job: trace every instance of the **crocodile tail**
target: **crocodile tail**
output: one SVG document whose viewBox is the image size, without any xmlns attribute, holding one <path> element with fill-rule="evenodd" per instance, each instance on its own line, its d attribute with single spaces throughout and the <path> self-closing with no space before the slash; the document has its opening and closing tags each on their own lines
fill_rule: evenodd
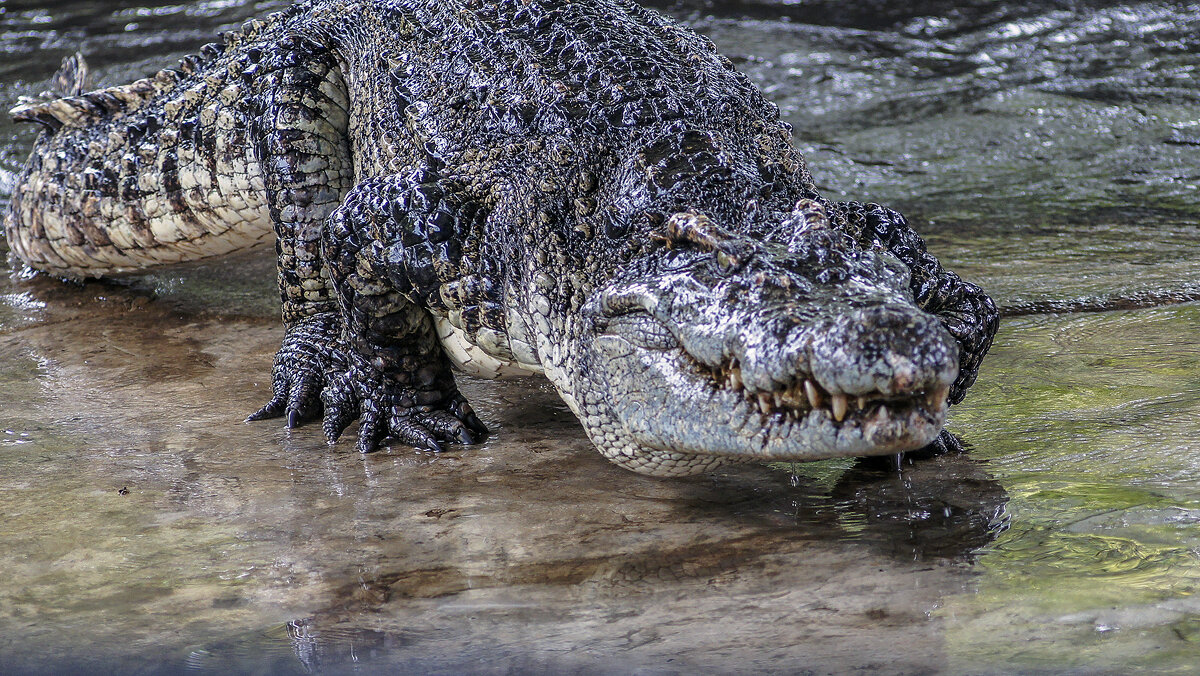
<svg viewBox="0 0 1200 676">
<path fill-rule="evenodd" d="M 87 91 L 90 74 L 90 69 L 81 53 L 77 52 L 72 55 L 64 58 L 60 68 L 51 79 L 51 91 L 60 97 L 68 97 L 77 96 Z"/>
<path fill-rule="evenodd" d="M 61 67 L 51 78 L 49 91 L 43 93 L 40 98 L 22 97 L 19 105 L 10 111 L 14 120 L 20 122 L 35 122 L 47 127 L 54 131 L 76 119 L 86 112 L 80 110 L 78 104 L 62 102 L 72 102 L 86 90 L 90 72 L 87 64 L 81 53 L 76 53 L 63 59 Z"/>
<path fill-rule="evenodd" d="M 51 89 L 38 98 L 22 97 L 20 104 L 9 111 L 14 121 L 39 123 L 53 133 L 64 127 L 81 127 L 113 114 L 133 112 L 163 94 L 175 90 L 179 83 L 216 59 L 229 48 L 234 48 L 257 39 L 271 23 L 302 13 L 306 3 L 273 14 L 265 20 L 249 19 L 237 30 L 221 34 L 222 42 L 206 44 L 196 54 L 184 56 L 175 67 L 161 70 L 153 75 L 128 84 L 88 91 L 90 70 L 80 52 L 67 57 L 51 80 Z"/>
<path fill-rule="evenodd" d="M 102 89 L 82 94 L 54 99 L 49 101 L 26 102 L 9 111 L 15 121 L 39 123 L 49 128 L 52 132 L 64 127 L 82 127 L 116 113 L 135 111 L 162 93 L 172 90 L 182 75 L 178 70 L 168 69 L 129 84 Z"/>
<path fill-rule="evenodd" d="M 51 79 L 51 90 L 40 99 L 25 99 L 9 112 L 15 121 L 37 123 L 46 127 L 53 133 L 64 127 L 80 127 L 115 114 L 134 112 L 161 95 L 175 90 L 181 82 L 221 55 L 226 46 L 217 42 L 203 46 L 199 53 L 183 57 L 175 67 L 161 70 L 151 76 L 126 84 L 88 91 L 89 69 L 81 54 L 77 53 L 64 59 L 62 67 Z"/>
</svg>

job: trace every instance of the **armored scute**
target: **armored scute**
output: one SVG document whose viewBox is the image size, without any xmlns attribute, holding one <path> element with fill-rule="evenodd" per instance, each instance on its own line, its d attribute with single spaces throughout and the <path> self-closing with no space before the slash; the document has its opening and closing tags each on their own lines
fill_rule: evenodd
<svg viewBox="0 0 1200 676">
<path fill-rule="evenodd" d="M 331 441 L 359 420 L 358 449 L 370 452 L 386 437 L 429 450 L 481 440 L 487 430 L 457 389 L 451 367 L 486 378 L 540 372 L 552 382 L 602 454 L 623 467 L 654 475 L 690 474 L 734 460 L 788 461 L 898 453 L 938 442 L 947 410 L 971 385 L 997 326 L 997 308 L 981 290 L 943 269 L 900 215 L 877 205 L 828 201 L 820 195 L 776 108 L 704 38 L 626 0 L 310 0 L 230 34 L 172 68 L 129 85 L 85 92 L 86 67 L 72 60 L 57 79 L 57 97 L 24 104 L 13 115 L 46 127 L 16 187 L 5 227 L 12 252 L 32 267 L 63 277 L 101 276 L 220 254 L 275 239 L 286 333 L 274 367 L 274 398 L 251 419 L 284 416 L 291 427 L 320 417 Z"/>
</svg>

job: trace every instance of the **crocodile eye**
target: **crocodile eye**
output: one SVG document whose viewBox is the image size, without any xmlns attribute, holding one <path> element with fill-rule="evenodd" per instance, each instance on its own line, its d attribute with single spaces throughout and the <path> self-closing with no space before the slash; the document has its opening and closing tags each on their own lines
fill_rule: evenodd
<svg viewBox="0 0 1200 676">
<path fill-rule="evenodd" d="M 881 262 L 879 266 L 890 276 L 894 279 L 898 286 L 905 287 L 909 285 L 911 278 L 911 271 L 909 267 L 897 257 L 889 252 L 884 251 L 880 253 L 878 257 Z"/>
<path fill-rule="evenodd" d="M 735 259 L 724 251 L 718 251 L 716 254 L 716 259 L 717 263 L 722 270 L 727 272 L 735 267 L 736 262 Z"/>
</svg>

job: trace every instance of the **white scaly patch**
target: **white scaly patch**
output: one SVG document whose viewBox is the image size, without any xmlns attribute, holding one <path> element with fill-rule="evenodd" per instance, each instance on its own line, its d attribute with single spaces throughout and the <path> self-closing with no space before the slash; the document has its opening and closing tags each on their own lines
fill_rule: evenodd
<svg viewBox="0 0 1200 676">
<path fill-rule="evenodd" d="M 564 367 L 565 361 L 561 352 L 561 344 L 550 340 L 546 335 L 538 335 L 536 339 L 538 343 L 539 351 L 543 356 L 543 371 L 545 375 L 555 387 L 561 397 L 571 411 L 578 417 L 583 418 L 582 409 L 574 396 L 573 389 L 567 371 Z M 566 335 L 564 332 L 558 335 Z"/>
<path fill-rule="evenodd" d="M 498 359 L 470 341 L 462 330 L 456 327 L 447 318 L 435 318 L 435 324 L 440 342 L 453 363 L 464 372 L 470 375 L 490 379 L 535 375 L 543 372 L 540 367 L 507 360 Z"/>
</svg>

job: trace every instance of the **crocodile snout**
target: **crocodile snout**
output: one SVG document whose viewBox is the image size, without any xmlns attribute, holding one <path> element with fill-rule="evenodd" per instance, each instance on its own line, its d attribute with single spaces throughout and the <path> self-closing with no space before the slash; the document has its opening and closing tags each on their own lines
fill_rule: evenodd
<svg viewBox="0 0 1200 676">
<path fill-rule="evenodd" d="M 853 396 L 880 395 L 884 397 L 902 397 L 947 390 L 958 374 L 958 345 L 937 318 L 914 308 L 879 306 L 863 309 L 841 316 L 814 332 L 808 346 L 808 360 L 813 378 L 825 389 Z"/>
</svg>

